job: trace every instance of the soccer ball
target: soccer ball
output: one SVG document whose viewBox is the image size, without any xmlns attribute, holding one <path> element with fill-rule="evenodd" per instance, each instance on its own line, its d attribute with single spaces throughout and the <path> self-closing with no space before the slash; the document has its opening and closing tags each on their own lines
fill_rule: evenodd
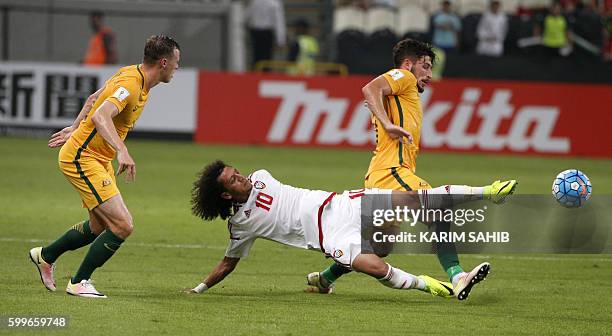
<svg viewBox="0 0 612 336">
<path fill-rule="evenodd" d="M 591 194 L 592 190 L 591 182 L 585 174 L 578 170 L 574 169 L 571 169 L 560 172 L 553 181 L 552 190 L 552 195 L 562 206 L 570 208 L 579 207 L 588 200 Z"/>
</svg>

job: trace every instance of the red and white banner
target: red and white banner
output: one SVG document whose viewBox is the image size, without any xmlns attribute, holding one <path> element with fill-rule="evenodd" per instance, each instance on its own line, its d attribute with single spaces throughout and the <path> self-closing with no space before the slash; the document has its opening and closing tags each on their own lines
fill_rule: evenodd
<svg viewBox="0 0 612 336">
<path fill-rule="evenodd" d="M 612 123 L 612 85 L 586 85 L 501 81 L 454 80 L 444 79 L 428 88 L 422 96 L 424 112 L 421 148 L 431 150 L 512 153 L 548 155 L 574 155 L 600 157 L 612 157 L 612 141 L 606 134 Z M 364 107 L 361 89 L 371 78 L 362 76 L 301 78 L 272 75 L 213 73 L 200 71 L 199 82 L 198 121 L 195 138 L 197 142 L 212 143 L 260 144 L 311 146 L 335 146 L 374 149 L 375 139 L 371 126 L 369 111 Z"/>
</svg>

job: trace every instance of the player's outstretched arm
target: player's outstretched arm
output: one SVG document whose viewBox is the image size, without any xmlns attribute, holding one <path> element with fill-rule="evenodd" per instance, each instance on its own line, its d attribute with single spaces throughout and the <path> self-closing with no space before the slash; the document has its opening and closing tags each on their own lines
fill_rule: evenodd
<svg viewBox="0 0 612 336">
<path fill-rule="evenodd" d="M 52 135 L 48 143 L 49 148 L 54 148 L 62 146 L 70 137 L 73 132 L 77 129 L 80 122 L 85 119 L 99 96 L 105 87 L 102 87 L 87 98 L 87 99 L 79 114 L 71 126 L 66 127 L 60 131 Z"/>
<path fill-rule="evenodd" d="M 188 292 L 193 293 L 199 294 L 212 287 L 221 281 L 234 270 L 240 259 L 241 258 L 224 257 L 221 261 L 200 284 L 193 288 L 188 290 Z"/>
<path fill-rule="evenodd" d="M 390 120 L 384 108 L 383 97 L 392 94 L 392 89 L 386 79 L 382 75 L 367 83 L 362 89 L 366 105 L 371 112 L 378 120 L 383 128 L 392 139 L 397 139 L 403 143 L 412 143 L 413 139 L 411 134 L 403 128 L 393 124 Z"/>
</svg>

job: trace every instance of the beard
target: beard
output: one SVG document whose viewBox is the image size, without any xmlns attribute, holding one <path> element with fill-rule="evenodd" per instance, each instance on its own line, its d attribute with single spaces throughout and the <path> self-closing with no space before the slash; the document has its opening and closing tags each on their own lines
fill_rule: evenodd
<svg viewBox="0 0 612 336">
<path fill-rule="evenodd" d="M 423 93 L 424 91 L 424 87 L 422 87 L 418 84 L 416 85 L 417 87 L 417 89 L 419 93 Z"/>
</svg>

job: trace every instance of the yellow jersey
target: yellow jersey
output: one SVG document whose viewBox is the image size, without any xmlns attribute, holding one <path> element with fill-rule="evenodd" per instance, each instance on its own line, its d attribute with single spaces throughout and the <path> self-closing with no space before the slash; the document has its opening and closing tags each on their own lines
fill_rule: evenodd
<svg viewBox="0 0 612 336">
<path fill-rule="evenodd" d="M 393 69 L 383 75 L 391 87 L 392 93 L 384 98 L 383 102 L 386 113 L 392 123 L 405 129 L 413 136 L 413 144 L 404 144 L 397 140 L 392 140 L 382 127 L 376 117 L 372 115 L 372 121 L 376 135 L 376 147 L 374 151 L 366 177 L 375 171 L 397 167 L 405 167 L 415 173 L 416 169 L 416 159 L 419 149 L 419 145 L 422 123 L 422 109 L 418 91 L 416 78 L 410 71 L 399 69 Z"/>
<path fill-rule="evenodd" d="M 113 123 L 119 136 L 123 141 L 126 138 L 128 131 L 132 129 L 135 123 L 140 116 L 148 98 L 148 92 L 145 88 L 145 77 L 144 73 L 141 69 L 141 65 L 130 65 L 122 68 L 109 79 L 106 82 L 103 90 L 95 102 L 90 112 L 74 132 L 64 146 L 68 146 L 68 152 L 77 151 L 81 148 L 80 157 L 91 156 L 102 161 L 112 161 L 115 155 L 115 150 L 96 130 L 92 117 L 103 102 L 107 101 L 115 105 L 120 113 L 113 118 Z"/>
</svg>

